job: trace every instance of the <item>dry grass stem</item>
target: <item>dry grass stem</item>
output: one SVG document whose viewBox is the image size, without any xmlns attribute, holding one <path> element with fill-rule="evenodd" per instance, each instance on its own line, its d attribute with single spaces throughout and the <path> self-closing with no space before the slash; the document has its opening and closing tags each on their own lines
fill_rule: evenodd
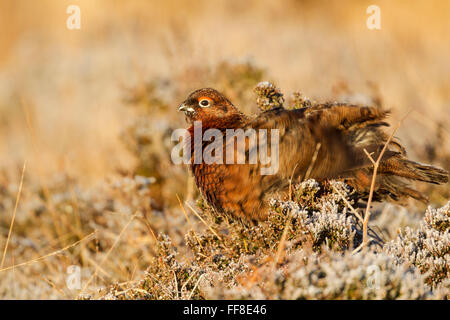
<svg viewBox="0 0 450 320">
<path fill-rule="evenodd" d="M 26 161 L 25 159 L 23 166 L 19 187 L 17 194 L 13 213 L 8 233 L 7 239 L 6 241 L 0 266 L 0 270 L 1 269 L 3 268 L 7 250 L 9 242 L 12 232 L 16 215 L 17 209 L 21 194 L 23 185 L 23 181 L 26 167 Z"/>
</svg>

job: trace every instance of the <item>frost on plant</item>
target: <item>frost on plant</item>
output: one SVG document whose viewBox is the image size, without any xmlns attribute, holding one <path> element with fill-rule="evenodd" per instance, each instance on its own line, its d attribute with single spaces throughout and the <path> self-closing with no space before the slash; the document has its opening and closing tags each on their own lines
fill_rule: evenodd
<svg viewBox="0 0 450 320">
<path fill-rule="evenodd" d="M 444 281 L 448 284 L 450 255 L 450 201 L 446 205 L 439 209 L 434 209 L 430 207 L 426 211 L 424 220 L 417 230 L 407 227 L 399 235 L 397 239 L 392 241 L 386 245 L 385 249 L 389 254 L 393 255 L 398 263 L 406 262 L 417 268 L 426 275 L 428 284 L 435 286 Z"/>
<path fill-rule="evenodd" d="M 184 242 L 188 249 L 176 245 L 168 235 L 160 234 L 158 238 L 158 252 L 140 282 L 129 287 L 111 287 L 101 294 L 100 298 L 133 299 L 443 299 L 448 298 L 448 226 L 449 204 L 440 209 L 429 208 L 419 230 L 405 229 L 397 239 L 383 246 L 371 246 L 357 253 L 352 253 L 352 249 L 361 243 L 360 227 L 357 219 L 346 206 L 353 203 L 351 189 L 342 182 L 332 181 L 320 184 L 312 179 L 292 186 L 292 199 L 276 198 L 270 201 L 272 210 L 267 221 L 255 226 L 249 226 L 228 217 L 219 217 L 207 207 L 196 206 L 206 226 L 199 220 L 185 235 Z M 280 252 L 280 244 L 283 240 L 285 245 Z"/>
</svg>

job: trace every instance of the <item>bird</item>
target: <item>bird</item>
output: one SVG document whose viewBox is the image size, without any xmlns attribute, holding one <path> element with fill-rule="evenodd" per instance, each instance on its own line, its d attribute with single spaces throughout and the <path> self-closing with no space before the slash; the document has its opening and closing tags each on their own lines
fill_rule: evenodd
<svg viewBox="0 0 450 320">
<path fill-rule="evenodd" d="M 286 191 L 292 181 L 309 178 L 321 181 L 336 179 L 344 181 L 363 198 L 369 194 L 374 166 L 373 160 L 381 154 L 373 194 L 373 201 L 396 200 L 410 197 L 424 202 L 428 199 L 418 191 L 411 188 L 408 182 L 413 180 L 436 184 L 448 183 L 448 172 L 443 169 L 430 165 L 418 163 L 407 158 L 405 148 L 395 139 L 390 139 L 384 128 L 390 125 L 385 121 L 390 112 L 377 107 L 355 105 L 337 102 L 317 104 L 295 109 L 285 109 L 281 103 L 255 116 L 249 116 L 240 111 L 228 98 L 214 88 L 203 88 L 193 92 L 179 105 L 178 110 L 183 112 L 188 123 L 187 134 L 189 147 L 195 150 L 195 125 L 201 123 L 200 131 L 203 135 L 210 128 L 221 134 L 213 139 L 201 139 L 199 146 L 202 153 L 215 142 L 214 157 L 227 157 L 226 147 L 231 145 L 235 153 L 225 160 L 213 162 L 204 159 L 196 160 L 193 151 L 190 155 L 189 165 L 196 184 L 203 198 L 217 213 L 229 215 L 235 218 L 254 223 L 267 220 L 269 212 L 269 199 L 274 193 Z M 269 165 L 260 160 L 250 162 L 250 152 L 262 147 L 266 148 L 272 157 L 278 150 L 277 170 L 272 174 L 261 174 L 261 169 Z M 235 137 L 227 135 L 228 130 L 239 130 L 255 132 L 263 130 L 268 134 L 264 140 L 258 134 L 252 144 L 249 137 L 245 136 L 245 143 L 243 149 L 238 149 Z M 269 142 L 277 132 L 277 149 Z M 236 163 L 239 156 L 245 157 L 245 163 Z M 385 143 L 387 146 L 382 154 Z"/>
</svg>

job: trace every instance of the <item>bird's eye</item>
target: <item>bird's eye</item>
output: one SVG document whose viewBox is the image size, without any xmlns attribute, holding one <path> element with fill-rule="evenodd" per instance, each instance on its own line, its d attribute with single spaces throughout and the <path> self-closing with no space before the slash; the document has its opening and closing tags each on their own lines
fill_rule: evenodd
<svg viewBox="0 0 450 320">
<path fill-rule="evenodd" d="M 199 105 L 202 107 L 209 107 L 210 105 L 210 101 L 207 99 L 203 99 L 199 101 Z"/>
</svg>

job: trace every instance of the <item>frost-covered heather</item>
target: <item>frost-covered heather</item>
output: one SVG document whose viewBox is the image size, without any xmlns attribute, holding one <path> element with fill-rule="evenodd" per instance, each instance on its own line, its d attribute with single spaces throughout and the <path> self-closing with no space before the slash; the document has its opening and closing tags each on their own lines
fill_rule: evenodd
<svg viewBox="0 0 450 320">
<path fill-rule="evenodd" d="M 161 234 L 158 238 L 158 253 L 140 282 L 130 285 L 116 285 L 105 289 L 92 296 L 103 299 L 331 299 L 446 299 L 449 295 L 448 285 L 449 279 L 448 272 L 443 272 L 442 262 L 448 270 L 448 204 L 440 209 L 428 209 L 420 230 L 406 229 L 399 238 L 385 246 L 373 245 L 354 254 L 351 249 L 361 243 L 360 228 L 357 219 L 349 211 L 341 196 L 346 198 L 348 203 L 353 202 L 350 189 L 344 183 L 333 181 L 321 185 L 312 179 L 293 186 L 293 200 L 271 199 L 272 210 L 267 221 L 255 226 L 247 226 L 228 217 L 218 217 L 200 203 L 196 208 L 208 225 L 195 231 L 191 229 L 185 236 L 189 254 L 183 256 L 167 234 Z M 412 261 L 404 258 L 412 255 L 410 250 L 420 248 L 421 252 Z M 287 230 L 284 248 L 280 252 L 280 241 L 285 230 Z M 447 224 L 446 230 L 441 227 Z"/>
<path fill-rule="evenodd" d="M 307 235 L 315 248 L 320 249 L 323 244 L 341 249 L 348 249 L 351 247 L 357 247 L 359 239 L 355 238 L 357 230 L 356 216 L 350 215 L 346 206 L 343 206 L 343 200 L 341 196 L 332 190 L 333 187 L 339 189 L 343 197 L 348 197 L 349 191 L 344 184 L 336 181 L 332 181 L 329 186 L 322 187 L 314 180 L 312 179 L 294 186 L 297 202 L 291 201 L 286 201 L 272 200 L 272 207 L 275 212 L 291 215 L 293 228 L 299 228 L 302 234 Z M 323 190 L 327 187 L 332 191 Z"/>
<path fill-rule="evenodd" d="M 443 290 L 432 292 L 425 283 L 425 277 L 416 269 L 409 268 L 405 265 L 397 266 L 393 263 L 393 257 L 382 252 L 378 253 L 367 251 L 353 255 L 347 251 L 344 255 L 330 251 L 323 254 L 312 253 L 307 250 L 299 250 L 290 255 L 287 262 L 277 270 L 256 270 L 255 280 L 246 282 L 230 288 L 226 288 L 219 282 L 204 285 L 202 289 L 205 293 L 207 298 L 244 299 L 440 299 L 445 297 Z"/>
<path fill-rule="evenodd" d="M 450 250 L 450 201 L 446 205 L 438 209 L 434 209 L 430 207 L 426 211 L 424 220 L 420 225 L 419 229 L 414 229 L 407 227 L 399 235 L 397 239 L 392 241 L 386 245 L 385 251 L 396 258 L 397 263 L 402 263 L 406 262 L 413 266 L 417 267 L 420 271 L 426 275 L 428 284 L 436 286 L 442 282 L 449 286 Z"/>
</svg>

